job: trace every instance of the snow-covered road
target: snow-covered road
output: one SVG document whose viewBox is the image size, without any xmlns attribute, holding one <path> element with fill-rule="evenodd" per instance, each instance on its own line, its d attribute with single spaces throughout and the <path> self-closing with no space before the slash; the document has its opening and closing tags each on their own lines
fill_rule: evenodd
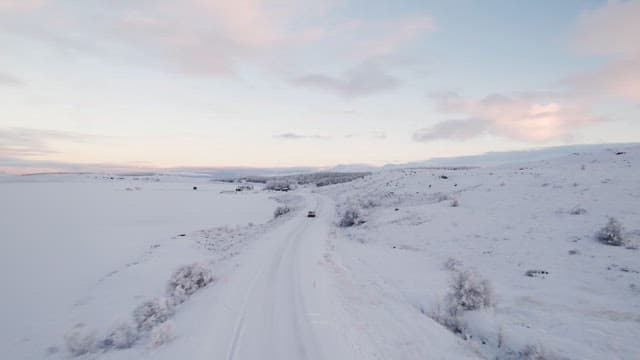
<svg viewBox="0 0 640 360">
<path fill-rule="evenodd" d="M 360 358 L 358 347 L 350 345 L 350 340 L 354 337 L 353 330 L 346 321 L 347 315 L 341 305 L 331 274 L 324 261 L 326 241 L 331 232 L 334 207 L 328 199 L 314 194 L 304 193 L 305 202 L 304 209 L 316 210 L 318 218 L 306 218 L 306 211 L 301 211 L 260 238 L 238 261 L 241 265 L 219 284 L 223 288 L 216 303 L 210 304 L 211 311 L 204 321 L 211 325 L 204 325 L 201 331 L 209 336 L 209 341 L 194 340 L 200 347 L 200 353 L 194 354 L 195 358 L 234 359 L 334 359 Z"/>
<path fill-rule="evenodd" d="M 193 359 L 312 359 L 419 359 L 478 358 L 462 345 L 460 340 L 401 298 L 383 296 L 384 292 L 355 280 L 349 267 L 344 265 L 337 247 L 341 237 L 334 224 L 336 207 L 334 201 L 328 197 L 302 189 L 298 194 L 304 199 L 300 211 L 295 212 L 253 241 L 251 247 L 236 258 L 234 267 L 213 285 L 211 294 L 204 293 L 195 299 L 176 320 L 176 324 L 198 324 L 170 345 L 147 354 L 151 358 L 173 359 L 186 354 Z M 316 210 L 317 218 L 307 218 L 307 210 Z"/>
</svg>

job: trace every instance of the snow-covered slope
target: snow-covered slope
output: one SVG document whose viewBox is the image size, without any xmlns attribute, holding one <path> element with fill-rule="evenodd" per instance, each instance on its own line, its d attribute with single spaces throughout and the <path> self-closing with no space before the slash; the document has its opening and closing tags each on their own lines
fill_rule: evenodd
<svg viewBox="0 0 640 360">
<path fill-rule="evenodd" d="M 0 280 L 4 284 L 0 305 L 0 348 L 9 359 L 259 359 L 637 359 L 640 330 L 640 170 L 640 147 L 584 152 L 546 160 L 487 168 L 417 168 L 382 171 L 352 182 L 318 188 L 305 185 L 286 195 L 261 190 L 234 192 L 235 186 L 179 176 L 110 177 L 91 174 L 3 177 L 0 186 Z M 624 246 L 611 246 L 596 240 L 596 234 L 613 217 L 623 225 Z M 168 282 L 177 268 L 196 263 L 187 277 Z M 338 226 L 347 210 L 356 226 Z M 287 205 L 291 211 L 273 219 L 274 208 Z M 306 218 L 306 210 L 316 210 L 317 218 Z"/>
<path fill-rule="evenodd" d="M 337 251 L 357 283 L 376 298 L 369 309 L 361 309 L 362 316 L 374 319 L 377 312 L 393 324 L 395 312 L 408 311 L 417 319 L 421 316 L 438 319 L 467 339 L 466 345 L 485 358 L 534 358 L 532 354 L 544 354 L 545 358 L 596 359 L 637 359 L 640 355 L 637 340 L 640 336 L 640 254 L 637 249 L 640 239 L 640 147 L 599 151 L 592 153 L 578 153 L 548 160 L 499 167 L 456 170 L 434 169 L 407 169 L 384 172 L 344 185 L 320 190 L 335 199 L 341 212 L 354 207 L 366 223 L 342 230 L 345 240 L 338 244 Z M 452 277 L 465 270 L 492 283 L 494 306 L 459 314 L 452 325 L 446 309 L 451 301 L 447 296 Z M 628 246 L 608 246 L 597 241 L 594 236 L 608 221 L 613 216 L 624 226 Z M 387 357 L 391 359 L 406 337 L 391 326 L 381 324 L 375 331 L 378 339 L 390 342 Z"/>
</svg>

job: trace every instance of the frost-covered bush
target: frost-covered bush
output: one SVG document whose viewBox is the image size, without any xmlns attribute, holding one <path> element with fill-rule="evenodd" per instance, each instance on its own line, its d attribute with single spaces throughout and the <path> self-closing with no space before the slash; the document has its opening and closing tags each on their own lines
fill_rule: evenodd
<svg viewBox="0 0 640 360">
<path fill-rule="evenodd" d="M 290 208 L 286 206 L 278 206 L 274 211 L 274 217 L 276 218 L 286 214 L 290 212 Z"/>
<path fill-rule="evenodd" d="M 72 356 L 78 356 L 97 351 L 98 347 L 97 335 L 95 331 L 87 329 L 84 324 L 77 324 L 69 331 L 64 336 L 67 349 Z"/>
<path fill-rule="evenodd" d="M 173 313 L 173 303 L 167 298 L 158 298 L 144 302 L 135 309 L 133 313 L 133 317 L 138 331 L 148 331 L 160 324 L 168 320 Z"/>
<path fill-rule="evenodd" d="M 462 267 L 462 261 L 458 259 L 451 257 L 444 262 L 444 268 L 451 271 L 459 271 Z"/>
<path fill-rule="evenodd" d="M 359 209 L 354 207 L 349 207 L 351 208 L 346 209 L 342 216 L 340 220 L 339 226 L 344 227 L 349 227 L 361 224 L 365 222 Z"/>
<path fill-rule="evenodd" d="M 366 198 L 368 199 L 361 199 L 359 202 L 360 207 L 364 209 L 368 209 L 373 208 L 379 206 L 379 203 L 375 200 L 371 198 Z"/>
<path fill-rule="evenodd" d="M 284 179 L 283 180 L 277 179 L 279 180 L 273 180 L 267 181 L 267 182 L 264 188 L 265 190 L 282 191 L 287 191 L 295 189 L 296 184 L 292 181 Z"/>
<path fill-rule="evenodd" d="M 124 349 L 129 348 L 135 344 L 139 337 L 138 331 L 132 327 L 129 323 L 123 322 L 115 325 L 108 334 L 102 342 L 102 348 L 106 350 L 113 348 L 118 349 Z"/>
<path fill-rule="evenodd" d="M 171 277 L 167 286 L 167 296 L 172 300 L 175 305 L 182 303 L 190 296 L 200 289 L 206 286 L 213 281 L 213 276 L 210 270 L 197 263 L 190 265 L 184 266 L 175 271 Z"/>
<path fill-rule="evenodd" d="M 153 328 L 150 334 L 150 339 L 149 346 L 154 348 L 165 344 L 171 341 L 175 338 L 172 322 L 166 322 Z"/>
<path fill-rule="evenodd" d="M 571 215 L 581 215 L 587 213 L 586 209 L 577 206 L 573 208 L 569 211 L 570 216 Z"/>
<path fill-rule="evenodd" d="M 448 329 L 454 333 L 460 335 L 466 339 L 466 334 L 465 336 L 466 329 L 466 325 L 456 314 L 451 314 L 450 309 L 444 310 L 439 306 L 431 313 L 430 317 L 434 320 Z"/>
<path fill-rule="evenodd" d="M 545 350 L 542 346 L 538 345 L 528 345 L 520 350 L 506 349 L 502 355 L 502 358 L 509 360 L 558 360 L 562 358 L 556 356 L 549 352 Z"/>
<path fill-rule="evenodd" d="M 430 313 L 430 317 L 453 332 L 467 339 L 468 333 L 467 325 L 462 314 L 465 311 L 472 311 L 494 306 L 494 297 L 491 285 L 488 281 L 480 278 L 473 272 L 467 270 L 463 271 L 459 269 L 462 267 L 461 261 L 450 258 L 444 263 L 444 267 L 455 272 L 450 285 L 450 290 L 445 299 L 444 307 L 439 305 Z"/>
<path fill-rule="evenodd" d="M 313 177 L 313 174 L 309 176 L 302 175 L 298 181 L 304 184 L 307 177 L 319 187 L 330 185 L 343 183 L 352 181 L 365 176 L 370 173 L 320 173 Z M 313 178 L 318 178 L 317 180 Z"/>
<path fill-rule="evenodd" d="M 456 273 L 450 286 L 450 292 L 447 297 L 449 307 L 449 311 L 453 316 L 463 311 L 469 311 L 492 307 L 494 303 L 494 297 L 492 287 L 488 281 L 481 278 L 473 272 L 467 270 Z"/>
<path fill-rule="evenodd" d="M 627 242 L 623 235 L 623 227 L 617 219 L 613 218 L 609 218 L 608 224 L 597 232 L 596 237 L 600 242 L 608 245 L 617 246 L 621 246 L 626 244 Z"/>
</svg>

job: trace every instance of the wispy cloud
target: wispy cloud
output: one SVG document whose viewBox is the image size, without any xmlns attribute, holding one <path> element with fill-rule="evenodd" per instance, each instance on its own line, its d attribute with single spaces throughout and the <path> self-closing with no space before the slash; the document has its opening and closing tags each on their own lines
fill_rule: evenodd
<svg viewBox="0 0 640 360">
<path fill-rule="evenodd" d="M 263 0 L 197 0 L 117 1 L 95 7 L 91 3 L 42 0 L 0 0 L 0 31 L 42 42 L 61 54 L 87 53 L 140 65 L 169 67 L 185 73 L 212 76 L 228 76 L 236 74 L 244 65 L 255 66 L 297 85 L 350 97 L 362 96 L 392 90 L 398 86 L 399 80 L 392 75 L 393 63 L 378 60 L 397 55 L 434 29 L 434 20 L 427 14 L 415 14 L 380 20 L 328 17 L 329 10 L 342 6 L 339 0 L 320 1 L 306 0 L 282 3 Z M 319 50 L 332 53 L 333 60 L 331 66 L 336 72 L 309 69 L 309 52 Z"/>
<path fill-rule="evenodd" d="M 437 96 L 437 108 L 440 112 L 461 114 L 467 118 L 442 121 L 431 127 L 421 129 L 414 133 L 413 140 L 425 142 L 441 139 L 466 140 L 485 133 L 527 142 L 543 142 L 553 140 L 567 140 L 575 130 L 603 119 L 592 114 L 583 106 L 576 104 L 562 104 L 558 102 L 537 102 L 527 97 L 507 96 L 495 94 L 479 100 L 464 98 L 455 94 L 446 94 Z"/>
<path fill-rule="evenodd" d="M 387 135 L 385 132 L 379 131 L 370 131 L 366 133 L 349 133 L 344 135 L 344 138 L 348 139 L 359 138 L 368 138 L 378 140 L 382 140 L 387 139 Z"/>
<path fill-rule="evenodd" d="M 324 140 L 328 140 L 332 137 L 327 136 L 317 135 L 309 135 L 293 133 L 281 133 L 283 134 L 278 134 L 274 135 L 274 138 L 285 140 L 298 140 L 303 139 Z"/>
<path fill-rule="evenodd" d="M 571 41 L 575 48 L 584 53 L 605 57 L 605 63 L 597 69 L 573 76 L 568 81 L 576 92 L 602 94 L 627 99 L 640 104 L 640 20 L 640 1 L 609 1 L 600 7 L 584 12 L 580 17 Z"/>
<path fill-rule="evenodd" d="M 16 158 L 35 157 L 59 153 L 55 146 L 56 143 L 64 142 L 79 143 L 95 140 L 99 136 L 71 132 L 40 129 L 20 128 L 13 127 L 9 128 L 0 128 L 0 157 L 9 157 Z"/>
<path fill-rule="evenodd" d="M 406 65 L 406 59 L 398 62 L 398 56 L 402 51 L 433 30 L 435 26 L 431 16 L 424 14 L 418 14 L 388 20 L 368 22 L 355 20 L 350 23 L 347 30 L 339 32 L 329 39 L 347 46 L 345 53 L 349 55 L 348 58 L 355 59 L 357 63 L 341 73 L 313 72 L 293 78 L 290 83 L 304 87 L 332 93 L 344 97 L 360 97 L 393 90 L 397 88 L 401 83 L 400 79 L 392 73 L 399 64 Z"/>
<path fill-rule="evenodd" d="M 0 3 L 0 30 L 17 35 L 29 37 L 51 45 L 55 50 L 85 50 L 98 51 L 103 55 L 113 55 L 119 58 L 138 59 L 142 55 L 153 56 L 154 62 L 168 65 L 187 72 L 196 72 L 211 75 L 230 74 L 236 65 L 244 62 L 265 63 L 267 58 L 275 56 L 285 49 L 291 49 L 312 43 L 322 37 L 323 29 L 315 25 L 298 22 L 300 18 L 313 12 L 321 12 L 323 7 L 304 1 L 284 7 L 268 1 L 256 0 L 227 1 L 223 0 L 187 0 L 178 2 L 167 0 L 126 2 L 111 2 L 102 6 L 94 6 L 88 3 L 8 0 Z"/>
<path fill-rule="evenodd" d="M 373 62 L 365 62 L 351 69 L 340 76 L 335 76 L 323 74 L 310 74 L 293 79 L 291 83 L 304 87 L 318 89 L 336 94 L 340 96 L 352 97 L 356 97 L 374 94 L 399 87 L 400 81 L 388 73 L 386 69 L 382 66 Z"/>
<path fill-rule="evenodd" d="M 24 85 L 24 82 L 20 79 L 10 74 L 0 72 L 0 86 L 20 86 Z"/>
<path fill-rule="evenodd" d="M 419 15 L 408 16 L 381 22 L 368 24 L 365 31 L 374 34 L 382 34 L 372 39 L 363 42 L 356 45 L 353 50 L 355 55 L 365 58 L 374 58 L 392 55 L 397 52 L 400 48 L 407 46 L 421 37 L 431 32 L 435 29 L 435 23 L 432 17 L 428 15 L 423 14 Z"/>
<path fill-rule="evenodd" d="M 575 75 L 568 79 L 568 83 L 574 88 L 576 92 L 597 95 L 601 94 L 617 98 L 626 99 L 636 103 L 640 104 L 640 58 L 624 61 L 614 61 L 610 62 L 596 70 Z"/>
<path fill-rule="evenodd" d="M 0 2 L 0 14 L 5 13 L 9 14 L 22 12 L 27 11 L 31 11 L 35 9 L 39 8 L 47 4 L 48 0 L 4 0 Z"/>
<path fill-rule="evenodd" d="M 490 125 L 485 119 L 453 119 L 443 121 L 429 128 L 420 129 L 413 134 L 413 140 L 421 142 L 427 142 L 441 139 L 460 140 L 467 140 L 486 132 Z"/>
</svg>

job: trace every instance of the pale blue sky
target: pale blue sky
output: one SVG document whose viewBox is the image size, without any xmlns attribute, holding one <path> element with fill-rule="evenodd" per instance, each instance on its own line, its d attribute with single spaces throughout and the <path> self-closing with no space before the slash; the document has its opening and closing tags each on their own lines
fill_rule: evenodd
<svg viewBox="0 0 640 360">
<path fill-rule="evenodd" d="M 636 1 L 273 1 L 246 0 L 122 1 L 0 0 L 0 168 L 10 172 L 32 170 L 30 162 L 36 161 L 164 167 L 179 166 L 327 166 L 343 163 L 377 164 L 573 143 L 630 142 L 640 141 L 640 45 L 640 2 Z"/>
</svg>

